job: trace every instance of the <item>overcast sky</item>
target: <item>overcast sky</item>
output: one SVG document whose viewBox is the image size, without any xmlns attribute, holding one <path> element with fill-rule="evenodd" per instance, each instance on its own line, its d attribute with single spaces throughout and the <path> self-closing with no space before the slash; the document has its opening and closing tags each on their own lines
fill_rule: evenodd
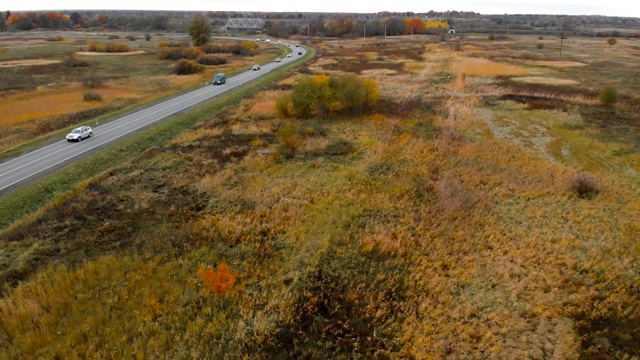
<svg viewBox="0 0 640 360">
<path fill-rule="evenodd" d="M 10 8 L 0 10 L 23 11 L 54 10 L 175 10 L 291 12 L 327 12 L 368 13 L 386 11 L 407 12 L 405 11 L 419 12 L 455 10 L 460 11 L 471 11 L 483 14 L 555 14 L 578 15 L 595 15 L 640 17 L 640 0 L 541 0 L 532 2 L 513 0 L 494 1 L 482 0 L 458 0 L 436 1 L 414 0 L 395 1 L 367 0 L 191 0 L 184 1 L 174 0 L 119 0 L 103 1 L 81 0 L 24 0 L 20 1 L 7 1 L 2 5 Z"/>
</svg>

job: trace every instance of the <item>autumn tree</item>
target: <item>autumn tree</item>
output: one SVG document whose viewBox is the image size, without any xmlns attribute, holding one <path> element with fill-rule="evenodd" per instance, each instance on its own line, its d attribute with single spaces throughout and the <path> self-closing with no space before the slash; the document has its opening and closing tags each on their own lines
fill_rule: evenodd
<svg viewBox="0 0 640 360">
<path fill-rule="evenodd" d="M 81 15 L 77 12 L 73 12 L 70 16 L 70 19 L 73 25 L 78 27 L 82 27 L 83 20 Z"/>
<path fill-rule="evenodd" d="M 189 27 L 188 33 L 191 37 L 194 46 L 200 46 L 205 44 L 209 41 L 212 31 L 212 30 L 206 19 L 202 16 L 196 16 L 192 21 Z"/>
<path fill-rule="evenodd" d="M 425 30 L 425 24 L 423 20 L 419 18 L 407 18 L 406 23 L 406 33 L 409 34 L 416 34 L 423 33 Z"/>
</svg>

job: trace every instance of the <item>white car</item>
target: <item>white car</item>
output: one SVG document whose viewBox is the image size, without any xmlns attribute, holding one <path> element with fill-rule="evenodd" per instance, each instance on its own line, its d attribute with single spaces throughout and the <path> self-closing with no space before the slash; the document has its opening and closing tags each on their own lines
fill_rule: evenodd
<svg viewBox="0 0 640 360">
<path fill-rule="evenodd" d="M 260 70 L 260 66 L 257 64 L 252 67 L 252 71 L 256 71 Z"/>
<path fill-rule="evenodd" d="M 286 56 L 289 58 L 293 57 L 292 56 L 292 54 L 290 53 Z"/>
<path fill-rule="evenodd" d="M 81 142 L 84 138 L 88 138 L 92 137 L 93 133 L 91 127 L 87 126 L 82 126 L 77 128 L 76 128 L 70 133 L 66 136 L 66 140 L 69 141 L 76 141 Z"/>
<path fill-rule="evenodd" d="M 281 62 L 281 60 L 279 57 L 275 59 L 275 62 Z"/>
</svg>

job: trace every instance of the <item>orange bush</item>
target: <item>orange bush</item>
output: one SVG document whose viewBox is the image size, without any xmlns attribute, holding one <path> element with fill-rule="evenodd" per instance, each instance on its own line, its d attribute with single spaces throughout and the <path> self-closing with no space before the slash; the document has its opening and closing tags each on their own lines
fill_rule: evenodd
<svg viewBox="0 0 640 360">
<path fill-rule="evenodd" d="M 217 271 L 212 268 L 203 269 L 203 268 L 198 269 L 198 274 L 201 278 L 204 285 L 208 287 L 210 291 L 214 293 L 219 297 L 221 297 L 233 292 L 233 286 L 237 279 L 238 274 L 230 271 L 229 267 L 224 261 L 219 264 Z"/>
</svg>

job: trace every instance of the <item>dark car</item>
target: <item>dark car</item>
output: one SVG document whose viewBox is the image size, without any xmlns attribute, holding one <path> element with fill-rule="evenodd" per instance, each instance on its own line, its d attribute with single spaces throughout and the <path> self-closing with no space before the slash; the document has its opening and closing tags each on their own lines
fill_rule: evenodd
<svg viewBox="0 0 640 360">
<path fill-rule="evenodd" d="M 226 83 L 226 75 L 223 73 L 216 73 L 213 79 L 213 85 L 220 85 Z"/>
</svg>

